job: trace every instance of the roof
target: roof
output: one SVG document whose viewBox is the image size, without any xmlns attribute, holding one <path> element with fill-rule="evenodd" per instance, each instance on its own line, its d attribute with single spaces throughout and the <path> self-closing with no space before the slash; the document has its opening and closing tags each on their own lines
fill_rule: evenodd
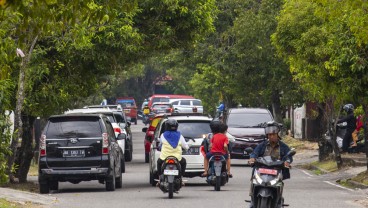
<svg viewBox="0 0 368 208">
<path fill-rule="evenodd" d="M 109 109 L 113 111 L 121 111 L 123 110 L 120 104 L 116 104 L 118 105 L 91 105 L 83 107 L 85 109 L 91 108 L 95 109 L 96 108 L 100 108 Z"/>
<path fill-rule="evenodd" d="M 180 115 L 172 115 L 167 117 L 170 119 L 174 119 L 179 121 L 188 120 L 193 120 L 208 121 L 212 121 L 212 118 L 206 116 L 200 115 L 184 115 L 186 116 Z"/>
<path fill-rule="evenodd" d="M 100 114 L 92 114 L 78 113 L 74 113 L 72 114 L 67 114 L 53 115 L 48 118 L 50 119 L 55 118 L 70 117 L 81 117 L 79 116 L 88 117 L 99 117 L 102 115 Z"/>
<path fill-rule="evenodd" d="M 227 110 L 233 114 L 235 113 L 235 114 L 239 113 L 237 114 L 250 113 L 264 113 L 268 114 L 270 113 L 268 109 L 262 108 L 231 108 Z"/>
<path fill-rule="evenodd" d="M 106 114 L 107 113 L 111 113 L 112 115 L 113 111 L 111 109 L 101 108 L 85 108 L 81 109 L 75 109 L 69 110 L 63 113 L 66 114 L 72 114 L 81 113 L 79 114 L 86 113 L 90 114 L 93 113 L 102 113 Z"/>
</svg>

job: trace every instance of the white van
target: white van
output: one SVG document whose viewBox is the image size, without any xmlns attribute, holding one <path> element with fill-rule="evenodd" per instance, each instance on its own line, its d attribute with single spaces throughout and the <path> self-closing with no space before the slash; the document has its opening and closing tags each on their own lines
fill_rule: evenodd
<svg viewBox="0 0 368 208">
<path fill-rule="evenodd" d="M 173 106 L 174 112 L 177 113 L 203 113 L 203 108 L 202 101 L 198 99 L 170 99 L 170 102 Z"/>
</svg>

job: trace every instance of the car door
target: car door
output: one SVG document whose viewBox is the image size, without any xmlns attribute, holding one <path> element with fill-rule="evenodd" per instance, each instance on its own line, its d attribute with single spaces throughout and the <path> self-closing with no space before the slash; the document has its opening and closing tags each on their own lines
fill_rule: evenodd
<svg viewBox="0 0 368 208">
<path fill-rule="evenodd" d="M 104 119 L 106 126 L 106 130 L 109 136 L 109 141 L 110 145 L 109 150 L 110 154 L 110 158 L 114 158 L 112 159 L 110 159 L 111 166 L 109 167 L 114 167 L 115 174 L 119 174 L 120 170 L 120 160 L 121 162 L 120 148 L 115 135 L 112 124 L 111 123 L 108 118 L 104 118 Z"/>
</svg>

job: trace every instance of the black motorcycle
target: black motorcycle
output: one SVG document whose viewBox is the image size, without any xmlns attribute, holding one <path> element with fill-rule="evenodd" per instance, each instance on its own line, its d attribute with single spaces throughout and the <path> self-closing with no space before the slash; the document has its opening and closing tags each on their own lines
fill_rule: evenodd
<svg viewBox="0 0 368 208">
<path fill-rule="evenodd" d="M 253 165 L 254 169 L 253 170 L 251 184 L 251 190 L 252 192 L 251 201 L 245 200 L 248 202 L 252 203 L 254 208 L 281 208 L 288 205 L 284 204 L 283 191 L 283 187 L 284 187 L 282 170 L 285 168 L 283 160 L 278 160 L 269 156 L 262 157 L 256 158 L 255 162 Z M 292 150 L 284 157 L 295 155 L 296 151 Z"/>
<path fill-rule="evenodd" d="M 159 182 L 160 182 L 159 186 L 161 190 L 165 193 L 168 193 L 168 196 L 170 199 L 173 198 L 173 193 L 178 193 L 178 192 L 182 186 L 181 169 L 180 163 L 179 162 L 177 158 L 172 156 L 168 156 L 164 161 L 161 168 L 162 173 L 159 178 Z"/>
<path fill-rule="evenodd" d="M 226 160 L 222 153 L 214 153 L 214 154 L 209 160 L 209 164 L 207 180 L 206 180 L 208 184 L 214 186 L 214 190 L 216 191 L 220 191 L 220 187 L 225 185 L 228 181 L 229 177 L 227 173 L 226 162 Z"/>
</svg>

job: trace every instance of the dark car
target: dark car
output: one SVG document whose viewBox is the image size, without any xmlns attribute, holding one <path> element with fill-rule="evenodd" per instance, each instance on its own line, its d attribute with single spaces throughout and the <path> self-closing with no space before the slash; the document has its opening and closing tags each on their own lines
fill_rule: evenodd
<svg viewBox="0 0 368 208">
<path fill-rule="evenodd" d="M 269 110 L 261 108 L 230 108 L 227 112 L 224 121 L 228 126 L 228 136 L 230 140 L 230 151 L 232 159 L 245 159 L 249 158 L 249 154 L 244 150 L 248 147 L 252 147 L 253 149 L 266 138 L 264 128 L 260 125 L 266 122 L 273 121 L 273 117 Z"/>
<path fill-rule="evenodd" d="M 122 188 L 122 175 L 121 164 L 125 162 L 122 156 L 122 151 L 116 140 L 121 140 L 125 139 L 126 135 L 122 133 L 116 138 L 112 125 L 108 117 L 101 114 L 69 114 L 65 115 L 50 116 L 40 139 L 39 174 L 38 178 L 40 193 L 49 193 L 50 190 L 58 190 L 58 186 L 59 182 L 69 182 L 76 184 L 82 181 L 98 180 L 101 183 L 105 183 L 107 191 L 113 191 L 117 188 Z"/>
</svg>

